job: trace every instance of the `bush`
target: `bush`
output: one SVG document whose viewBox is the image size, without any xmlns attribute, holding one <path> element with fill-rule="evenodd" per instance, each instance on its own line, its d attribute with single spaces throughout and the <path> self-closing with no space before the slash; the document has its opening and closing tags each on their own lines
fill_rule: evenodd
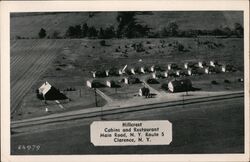
<svg viewBox="0 0 250 162">
<path fill-rule="evenodd" d="M 211 84 L 217 85 L 218 83 L 218 82 L 214 80 L 210 82 L 212 83 Z"/>
<path fill-rule="evenodd" d="M 106 41 L 105 40 L 101 40 L 100 43 L 101 46 L 106 46 Z"/>
<path fill-rule="evenodd" d="M 184 46 L 182 44 L 178 44 L 178 51 L 184 51 Z"/>
<path fill-rule="evenodd" d="M 230 83 L 230 81 L 226 79 L 225 78 L 224 83 Z"/>
<path fill-rule="evenodd" d="M 150 84 L 159 84 L 159 82 L 155 79 L 151 78 L 147 80 L 147 83 Z"/>
<path fill-rule="evenodd" d="M 167 90 L 168 90 L 168 84 L 167 83 L 163 83 L 161 86 L 162 89 Z"/>
<path fill-rule="evenodd" d="M 39 38 L 45 38 L 46 36 L 46 30 L 42 28 L 41 28 L 38 34 L 39 36 Z"/>
</svg>

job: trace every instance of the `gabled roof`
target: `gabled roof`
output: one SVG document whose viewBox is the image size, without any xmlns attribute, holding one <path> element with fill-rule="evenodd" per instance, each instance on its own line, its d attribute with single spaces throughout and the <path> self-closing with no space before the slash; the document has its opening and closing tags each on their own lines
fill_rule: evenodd
<svg viewBox="0 0 250 162">
<path fill-rule="evenodd" d="M 44 95 L 50 90 L 52 86 L 46 81 L 39 89 L 39 93 Z"/>
</svg>

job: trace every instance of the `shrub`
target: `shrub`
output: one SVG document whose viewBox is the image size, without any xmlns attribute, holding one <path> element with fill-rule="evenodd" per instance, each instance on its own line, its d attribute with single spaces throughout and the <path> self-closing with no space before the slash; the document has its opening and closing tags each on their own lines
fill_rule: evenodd
<svg viewBox="0 0 250 162">
<path fill-rule="evenodd" d="M 159 84 L 159 82 L 155 79 L 151 78 L 147 80 L 147 83 L 150 84 Z"/>
<path fill-rule="evenodd" d="M 212 83 L 210 84 L 214 84 L 214 85 L 218 84 L 218 82 L 214 80 L 210 82 Z"/>
<path fill-rule="evenodd" d="M 167 83 L 163 83 L 161 86 L 162 89 L 167 90 L 168 90 L 168 84 Z"/>
<path fill-rule="evenodd" d="M 224 83 L 230 83 L 230 81 L 226 79 L 225 78 Z"/>
<path fill-rule="evenodd" d="M 105 40 L 101 40 L 100 43 L 101 46 L 106 46 L 106 41 Z"/>
</svg>

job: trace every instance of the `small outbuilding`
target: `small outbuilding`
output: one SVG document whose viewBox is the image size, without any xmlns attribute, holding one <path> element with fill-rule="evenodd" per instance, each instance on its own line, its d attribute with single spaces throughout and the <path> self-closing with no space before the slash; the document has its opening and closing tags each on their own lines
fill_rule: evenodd
<svg viewBox="0 0 250 162">
<path fill-rule="evenodd" d="M 150 97 L 150 89 L 145 87 L 141 88 L 139 90 L 139 96 L 145 96 L 146 98 Z"/>
<path fill-rule="evenodd" d="M 122 83 L 123 82 L 126 84 L 134 84 L 141 83 L 140 79 L 135 77 L 125 77 L 122 79 Z"/>
<path fill-rule="evenodd" d="M 87 87 L 92 88 L 99 88 L 104 87 L 104 84 L 97 80 L 87 80 L 86 83 Z"/>
<path fill-rule="evenodd" d="M 106 86 L 112 88 L 117 88 L 121 86 L 113 80 L 107 80 L 106 82 Z"/>
<path fill-rule="evenodd" d="M 179 80 L 173 80 L 168 83 L 168 87 L 169 91 L 173 93 L 178 92 L 184 92 L 192 90 L 192 84 L 191 80 L 187 79 L 183 79 Z"/>
</svg>

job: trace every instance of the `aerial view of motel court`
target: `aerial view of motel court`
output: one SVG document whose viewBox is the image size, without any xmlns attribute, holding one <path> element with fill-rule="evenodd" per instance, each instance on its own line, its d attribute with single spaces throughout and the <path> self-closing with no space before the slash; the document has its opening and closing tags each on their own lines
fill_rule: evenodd
<svg viewBox="0 0 250 162">
<path fill-rule="evenodd" d="M 56 13 L 12 13 L 10 18 L 11 22 L 10 59 L 11 91 L 12 154 L 29 154 L 20 150 L 16 146 L 25 141 L 28 129 L 36 129 L 29 125 L 40 121 L 41 126 L 45 120 L 51 120 L 55 118 L 77 115 L 87 113 L 96 113 L 95 118 L 99 115 L 105 116 L 105 111 L 110 113 L 118 111 L 126 114 L 128 110 L 132 114 L 113 119 L 110 114 L 109 120 L 151 119 L 171 119 L 171 116 L 165 117 L 158 116 L 157 111 L 169 111 L 173 111 L 171 107 L 155 111 L 144 108 L 152 109 L 154 105 L 175 103 L 181 107 L 174 110 L 185 109 L 187 116 L 179 112 L 179 116 L 172 120 L 173 124 L 180 118 L 186 121 L 182 126 L 188 128 L 192 126 L 201 127 L 193 123 L 208 123 L 211 120 L 216 121 L 214 132 L 220 130 L 224 132 L 235 131 L 235 138 L 222 136 L 233 143 L 232 150 L 224 150 L 226 141 L 219 142 L 217 146 L 212 142 L 217 151 L 241 152 L 243 148 L 243 128 L 244 104 L 243 100 L 244 84 L 243 23 L 242 12 L 208 12 L 152 12 L 98 12 Z M 162 150 L 167 152 L 174 147 L 176 152 L 185 153 L 179 146 L 194 146 L 188 143 L 191 139 L 183 143 L 179 143 L 175 145 L 175 141 L 169 146 Z M 43 150 L 41 154 L 56 153 L 62 153 L 53 147 L 50 151 Z M 91 153 L 104 153 L 109 149 L 94 150 Z M 210 132 L 207 141 L 216 139 L 214 134 Z M 137 115 L 134 110 L 138 111 L 141 107 L 144 116 Z M 81 149 L 73 153 L 90 153 L 90 152 Z M 192 152 L 203 150 L 198 145 Z M 212 150 L 206 149 L 203 142 L 202 147 L 206 153 Z M 205 117 L 199 117 L 199 113 L 206 112 Z M 39 139 L 32 135 L 33 142 Z M 143 150 L 150 153 L 155 149 Z M 199 112 L 193 113 L 195 106 Z M 209 109 L 211 105 L 218 107 Z M 225 125 L 220 128 L 218 123 Z M 229 131 L 227 124 L 232 126 Z M 44 133 L 49 130 L 46 126 Z M 189 134 L 183 137 L 193 136 Z M 226 106 L 229 111 L 225 110 Z"/>
</svg>

